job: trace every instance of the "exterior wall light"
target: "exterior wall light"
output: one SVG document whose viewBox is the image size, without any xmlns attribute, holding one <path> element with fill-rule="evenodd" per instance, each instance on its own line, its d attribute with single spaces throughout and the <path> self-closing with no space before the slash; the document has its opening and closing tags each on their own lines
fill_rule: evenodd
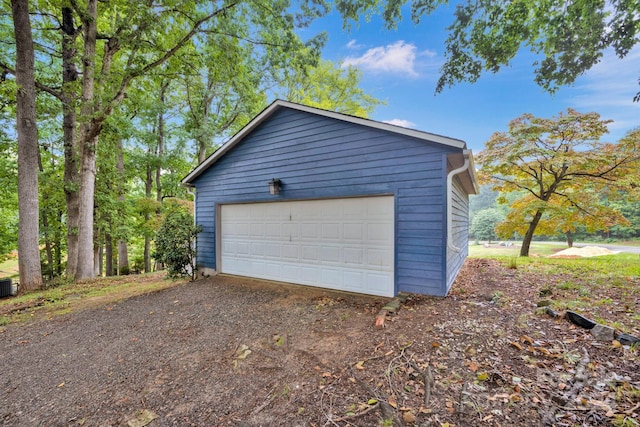
<svg viewBox="0 0 640 427">
<path fill-rule="evenodd" d="M 281 180 L 279 179 L 271 178 L 273 179 L 269 181 L 269 191 L 271 195 L 277 195 L 280 193 L 281 187 Z"/>
</svg>

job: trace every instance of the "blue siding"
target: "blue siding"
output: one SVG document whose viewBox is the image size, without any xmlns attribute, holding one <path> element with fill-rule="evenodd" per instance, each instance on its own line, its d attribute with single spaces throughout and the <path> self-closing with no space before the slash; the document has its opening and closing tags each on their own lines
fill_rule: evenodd
<svg viewBox="0 0 640 427">
<path fill-rule="evenodd" d="M 469 199 L 467 194 L 462 188 L 458 179 L 454 179 L 453 191 L 452 216 L 453 214 L 452 235 L 453 246 L 460 249 L 459 253 L 447 248 L 447 262 L 446 293 L 451 287 L 464 261 L 468 254 L 469 219 Z"/>
<path fill-rule="evenodd" d="M 398 134 L 296 110 L 283 108 L 276 111 L 192 182 L 197 188 L 196 217 L 204 229 L 198 237 L 198 266 L 216 269 L 216 204 L 246 202 L 330 198 L 369 195 L 394 194 L 396 210 L 396 290 L 435 295 L 445 295 L 450 285 L 448 278 L 457 265 L 446 257 L 446 155 L 459 149 Z M 282 179 L 282 190 L 280 196 L 269 196 L 267 183 L 272 178 Z"/>
</svg>

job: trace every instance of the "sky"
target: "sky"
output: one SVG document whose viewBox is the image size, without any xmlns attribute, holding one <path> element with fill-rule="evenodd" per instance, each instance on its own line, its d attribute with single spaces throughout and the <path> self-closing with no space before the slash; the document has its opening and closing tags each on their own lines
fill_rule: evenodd
<svg viewBox="0 0 640 427">
<path fill-rule="evenodd" d="M 462 140 L 476 153 L 482 150 L 484 144 L 494 132 L 507 130 L 509 121 L 525 113 L 531 113 L 540 117 L 553 117 L 570 107 L 582 112 L 598 112 L 603 119 L 615 120 L 609 127 L 610 133 L 601 139 L 615 143 L 630 130 L 640 126 L 640 103 L 633 103 L 632 99 L 640 89 L 638 82 L 640 75 L 640 49 L 636 47 L 626 58 L 620 60 L 611 52 L 607 52 L 603 60 L 569 87 L 564 87 L 551 96 L 534 83 L 533 63 L 536 58 L 524 49 L 519 52 L 512 64 L 496 73 L 484 73 L 476 83 L 460 83 L 436 95 L 435 90 L 440 67 L 444 61 L 445 40 L 448 34 L 446 27 L 453 21 L 453 7 L 442 7 L 433 15 L 426 17 L 416 26 L 405 13 L 403 22 L 394 30 L 385 30 L 382 20 L 376 16 L 346 31 L 338 14 L 334 13 L 317 21 L 305 31 L 309 36 L 323 30 L 328 32 L 329 39 L 323 53 L 323 59 L 349 64 L 360 69 L 362 73 L 361 87 L 369 94 L 384 101 L 386 105 L 378 106 L 370 118 Z"/>
</svg>

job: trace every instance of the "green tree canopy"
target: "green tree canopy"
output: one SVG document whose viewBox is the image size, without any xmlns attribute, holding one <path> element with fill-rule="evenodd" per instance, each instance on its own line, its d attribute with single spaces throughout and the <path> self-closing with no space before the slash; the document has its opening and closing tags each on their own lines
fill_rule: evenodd
<svg viewBox="0 0 640 427">
<path fill-rule="evenodd" d="M 290 101 L 365 118 L 369 117 L 375 107 L 384 103 L 363 91 L 359 86 L 361 78 L 361 73 L 357 68 L 351 67 L 343 68 L 340 64 L 336 64 L 330 61 L 320 61 L 316 66 L 311 65 L 296 71 L 294 75 L 285 82 L 286 88 L 285 98 Z"/>
<path fill-rule="evenodd" d="M 521 49 L 529 49 L 537 58 L 533 64 L 536 82 L 547 91 L 553 92 L 561 86 L 570 84 L 602 59 L 605 50 L 612 49 L 619 58 L 624 58 L 640 40 L 640 0 L 464 0 L 456 3 L 453 23 L 448 27 L 449 35 L 446 41 L 445 58 L 437 85 L 436 92 L 462 81 L 475 82 L 484 71 L 497 72 L 500 68 L 509 64 Z M 402 18 L 402 7 L 410 3 L 412 20 L 416 23 L 442 6 L 450 4 L 448 0 L 336 0 L 336 6 L 344 18 L 347 26 L 351 20 L 357 21 L 366 13 L 378 9 L 389 27 L 394 27 Z"/>
<path fill-rule="evenodd" d="M 616 198 L 630 190 L 629 175 L 637 178 L 640 165 L 640 132 L 635 131 L 616 144 L 600 142 L 600 137 L 606 133 L 609 121 L 601 119 L 597 113 L 583 114 L 569 108 L 566 113 L 550 119 L 540 118 L 527 114 L 511 121 L 508 131 L 494 133 L 477 159 L 482 166 L 479 175 L 481 182 L 493 184 L 495 189 L 503 194 L 498 201 L 507 202 L 504 194 L 520 191 L 522 195 L 512 200 L 506 221 L 499 227 L 499 234 L 509 235 L 517 231 L 525 236 L 520 255 L 528 256 L 531 240 L 539 225 L 548 234 L 553 227 L 558 232 L 571 232 L 577 224 L 583 223 L 591 229 L 606 228 L 621 220 L 621 216 L 603 202 L 608 198 Z"/>
</svg>

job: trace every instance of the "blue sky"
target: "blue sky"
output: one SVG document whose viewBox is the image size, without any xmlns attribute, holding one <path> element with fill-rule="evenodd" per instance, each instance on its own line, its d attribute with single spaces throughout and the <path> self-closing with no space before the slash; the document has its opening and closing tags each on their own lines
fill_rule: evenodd
<svg viewBox="0 0 640 427">
<path fill-rule="evenodd" d="M 603 118 L 615 120 L 604 140 L 615 142 L 628 131 L 640 125 L 640 104 L 631 101 L 640 88 L 637 81 L 640 76 L 640 49 L 636 48 L 622 61 L 610 53 L 571 87 L 563 87 L 553 95 L 545 92 L 534 83 L 533 64 L 536 58 L 523 49 L 511 64 L 496 74 L 486 73 L 474 84 L 461 83 L 435 96 L 434 91 L 444 57 L 444 42 L 448 34 L 446 28 L 453 18 L 453 7 L 443 7 L 417 25 L 413 24 L 407 14 L 396 30 L 386 30 L 380 18 L 376 16 L 353 27 L 350 31 L 343 30 L 341 18 L 335 13 L 318 21 L 305 31 L 312 34 L 325 29 L 330 37 L 323 54 L 323 58 L 359 67 L 363 74 L 360 86 L 370 94 L 387 103 L 377 108 L 371 118 L 464 140 L 475 153 L 479 152 L 493 132 L 507 130 L 509 121 L 527 112 L 542 117 L 554 116 L 570 107 L 582 112 L 598 112 Z"/>
</svg>

